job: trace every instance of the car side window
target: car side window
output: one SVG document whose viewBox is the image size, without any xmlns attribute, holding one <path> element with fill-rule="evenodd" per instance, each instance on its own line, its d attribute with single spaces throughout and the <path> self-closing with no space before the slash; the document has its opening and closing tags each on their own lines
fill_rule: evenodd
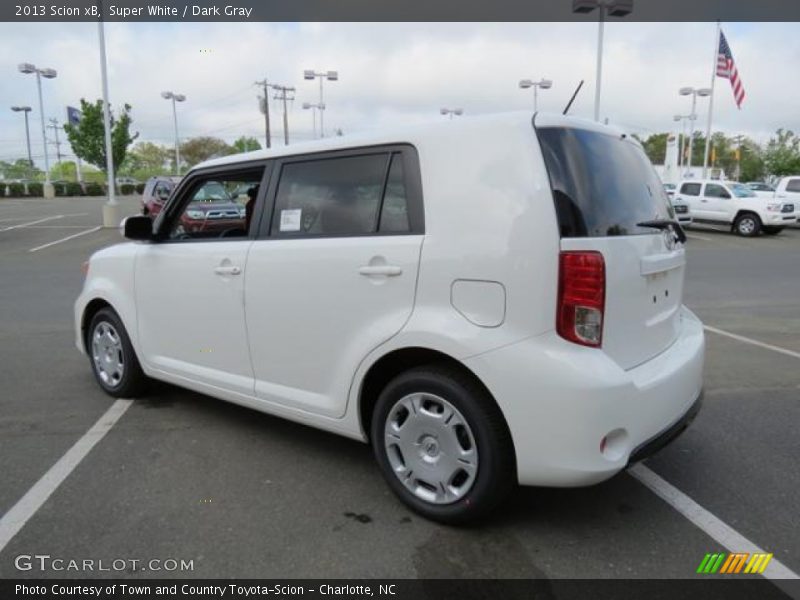
<svg viewBox="0 0 800 600">
<path fill-rule="evenodd" d="M 286 163 L 282 167 L 277 189 L 270 235 L 276 237 L 339 236 L 365 235 L 376 232 L 389 154 L 385 153 L 327 158 Z"/>
<path fill-rule="evenodd" d="M 173 241 L 194 241 L 208 239 L 244 238 L 249 235 L 254 208 L 264 169 L 258 169 L 245 172 L 203 177 L 194 181 L 181 200 L 181 204 L 168 229 L 167 239 Z"/>
<path fill-rule="evenodd" d="M 792 179 L 787 182 L 787 184 L 786 191 L 793 192 L 800 192 L 800 179 Z"/>
<path fill-rule="evenodd" d="M 692 196 L 699 196 L 701 188 L 701 184 L 697 183 L 683 183 L 680 189 L 680 193 L 685 195 Z"/>
<path fill-rule="evenodd" d="M 157 198 L 163 201 L 166 201 L 170 195 L 171 189 L 166 183 L 162 182 L 158 182 L 154 188 L 153 195 Z"/>
<path fill-rule="evenodd" d="M 704 195 L 707 197 L 722 198 L 729 198 L 731 197 L 727 190 L 722 186 L 718 184 L 713 184 L 709 183 L 711 184 L 706 184 L 705 193 Z"/>
</svg>

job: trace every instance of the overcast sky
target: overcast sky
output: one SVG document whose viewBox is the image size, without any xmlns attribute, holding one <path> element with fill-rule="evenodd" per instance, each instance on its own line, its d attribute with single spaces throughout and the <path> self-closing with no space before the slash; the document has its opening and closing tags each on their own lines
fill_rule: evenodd
<svg viewBox="0 0 800 600">
<path fill-rule="evenodd" d="M 272 81 L 297 87 L 296 99 L 289 111 L 291 141 L 311 138 L 312 116 L 301 104 L 318 100 L 318 84 L 302 80 L 303 69 L 338 70 L 340 81 L 325 84 L 326 131 L 341 127 L 345 133 L 387 125 L 439 119 L 440 107 L 462 107 L 467 115 L 533 107 L 532 90 L 519 90 L 519 78 L 552 78 L 554 88 L 540 93 L 540 110 L 561 111 L 581 78 L 586 81 L 571 113 L 591 118 L 593 110 L 597 25 L 592 23 L 363 24 L 185 23 L 111 23 L 106 25 L 111 105 L 132 104 L 133 129 L 141 134 L 139 139 L 173 144 L 171 104 L 159 96 L 163 89 L 185 94 L 188 100 L 177 108 L 181 138 L 210 134 L 231 141 L 243 134 L 257 136 L 263 145 L 264 127 L 253 82 L 266 76 Z M 709 86 L 714 42 L 715 23 L 654 23 L 614 22 L 606 25 L 601 116 L 644 136 L 673 127 L 672 115 L 689 112 L 690 99 L 676 93 L 681 86 Z M 45 116 L 65 120 L 65 105 L 78 105 L 79 98 L 95 99 L 101 96 L 97 27 L 94 23 L 29 24 L 1 23 L 0 28 L 0 161 L 25 156 L 23 115 L 8 110 L 11 105 L 32 105 L 31 133 L 34 157 L 43 155 L 35 78 L 17 73 L 17 63 L 26 62 L 59 70 L 57 80 L 44 80 Z M 714 130 L 751 135 L 763 143 L 778 127 L 800 130 L 800 24 L 734 23 L 723 25 L 748 95 L 741 111 L 736 108 L 728 81 L 717 78 Z M 273 137 L 281 140 L 282 129 L 278 104 L 272 101 Z M 704 128 L 707 100 L 699 99 L 700 126 Z"/>
</svg>

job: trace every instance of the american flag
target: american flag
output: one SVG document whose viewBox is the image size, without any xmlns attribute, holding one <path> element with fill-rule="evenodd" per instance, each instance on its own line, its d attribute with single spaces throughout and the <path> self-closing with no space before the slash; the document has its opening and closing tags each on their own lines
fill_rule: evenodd
<svg viewBox="0 0 800 600">
<path fill-rule="evenodd" d="M 730 80 L 734 98 L 738 108 L 740 108 L 745 97 L 745 91 L 737 69 L 729 46 L 723 32 L 720 32 L 718 55 L 716 75 Z"/>
</svg>

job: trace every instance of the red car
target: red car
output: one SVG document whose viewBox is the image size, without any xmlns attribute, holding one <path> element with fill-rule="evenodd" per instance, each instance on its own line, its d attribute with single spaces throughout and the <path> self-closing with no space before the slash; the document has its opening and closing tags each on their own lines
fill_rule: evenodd
<svg viewBox="0 0 800 600">
<path fill-rule="evenodd" d="M 155 176 L 150 178 L 147 182 L 142 197 L 142 213 L 154 219 L 160 213 L 174 189 L 180 181 L 181 177 L 159 176 Z"/>
</svg>

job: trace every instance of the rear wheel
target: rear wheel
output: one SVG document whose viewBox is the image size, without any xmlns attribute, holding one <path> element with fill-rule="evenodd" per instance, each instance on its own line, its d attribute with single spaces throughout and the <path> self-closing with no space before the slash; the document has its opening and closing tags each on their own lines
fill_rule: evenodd
<svg viewBox="0 0 800 600">
<path fill-rule="evenodd" d="M 762 226 L 760 219 L 755 213 L 745 213 L 736 218 L 734 225 L 734 230 L 738 235 L 746 237 L 752 237 L 758 235 Z"/>
<path fill-rule="evenodd" d="M 769 235 L 776 235 L 780 233 L 784 229 L 783 227 L 765 226 L 762 230 L 764 234 Z"/>
<path fill-rule="evenodd" d="M 112 308 L 103 308 L 97 312 L 91 320 L 87 334 L 86 345 L 95 379 L 104 391 L 113 397 L 135 397 L 141 395 L 145 390 L 147 379 L 141 368 L 121 319 Z"/>
<path fill-rule="evenodd" d="M 444 366 L 431 366 L 413 369 L 396 377 L 381 392 L 374 411 L 371 427 L 371 440 L 376 459 L 389 486 L 403 502 L 422 515 L 436 521 L 453 524 L 469 521 L 484 515 L 497 505 L 515 485 L 516 469 L 512 442 L 504 419 L 493 400 L 481 386 L 460 371 Z"/>
</svg>

